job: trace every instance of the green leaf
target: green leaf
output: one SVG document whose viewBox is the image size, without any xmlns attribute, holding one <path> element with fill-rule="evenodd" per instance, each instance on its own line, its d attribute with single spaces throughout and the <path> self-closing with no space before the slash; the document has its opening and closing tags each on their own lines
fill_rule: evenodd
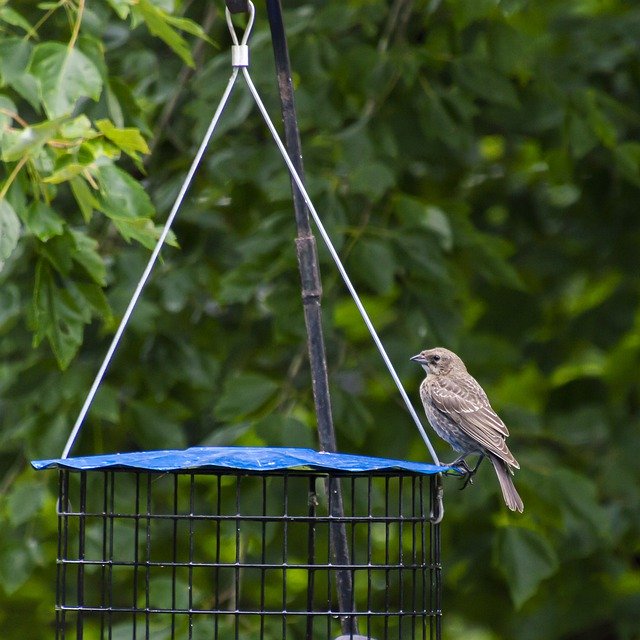
<svg viewBox="0 0 640 640">
<path fill-rule="evenodd" d="M 29 579 L 34 567 L 34 560 L 23 544 L 11 543 L 5 543 L 0 549 L 0 580 L 2 584 L 3 590 L 7 594 L 12 594 L 18 591 L 25 583 Z"/>
<path fill-rule="evenodd" d="M 73 266 L 73 257 L 76 248 L 74 240 L 70 230 L 66 229 L 62 235 L 52 237 L 46 242 L 41 242 L 36 245 L 37 250 L 53 267 L 61 276 L 68 276 Z"/>
<path fill-rule="evenodd" d="M 314 431 L 310 426 L 293 417 L 284 415 L 277 413 L 270 413 L 256 423 L 253 430 L 257 436 L 261 439 L 263 444 L 269 446 L 300 447 L 314 448 L 315 444 Z"/>
<path fill-rule="evenodd" d="M 148 154 L 150 151 L 146 142 L 137 128 L 117 128 L 110 120 L 104 119 L 96 121 L 96 125 L 99 130 L 120 149 L 133 158 L 137 160 L 139 158 L 138 153 Z"/>
<path fill-rule="evenodd" d="M 73 195 L 80 209 L 85 222 L 90 222 L 94 210 L 100 209 L 100 204 L 94 195 L 91 189 L 88 185 L 85 180 L 79 177 L 74 177 L 69 181 Z"/>
<path fill-rule="evenodd" d="M 483 159 L 489 162 L 496 162 L 504 158 L 505 150 L 505 138 L 501 135 L 486 135 L 479 140 L 478 149 L 480 154 Z"/>
<path fill-rule="evenodd" d="M 350 177 L 350 189 L 355 193 L 366 195 L 374 202 L 380 199 L 384 195 L 387 190 L 395 184 L 395 178 L 394 174 L 384 163 L 377 162 L 359 164 L 356 169 Z"/>
<path fill-rule="evenodd" d="M 549 432 L 553 434 L 553 438 L 569 448 L 573 449 L 590 447 L 605 442 L 608 436 L 608 419 L 605 406 L 585 402 L 584 406 L 569 411 L 565 413 L 558 413 L 546 421 Z M 555 474 L 553 471 L 549 476 L 549 484 L 557 491 L 560 485 L 554 479 Z M 546 495 L 547 499 L 552 500 L 556 499 L 555 495 Z"/>
<path fill-rule="evenodd" d="M 262 271 L 256 267 L 250 266 L 248 267 L 244 266 L 229 270 L 221 276 L 217 298 L 222 304 L 247 303 L 256 293 L 258 286 L 258 282 L 262 275 Z"/>
<path fill-rule="evenodd" d="M 610 519 L 606 509 L 598 501 L 598 491 L 594 480 L 567 469 L 559 468 L 551 474 L 549 480 L 554 486 L 559 495 L 559 501 L 568 529 L 575 529 L 583 535 L 586 534 L 585 526 L 590 527 L 598 536 L 604 536 L 609 533 Z"/>
<path fill-rule="evenodd" d="M 102 88 L 102 81 L 99 71 L 91 60 L 77 49 L 71 49 L 63 44 L 52 42 L 48 42 L 37 45 L 34 49 L 30 65 L 30 71 L 38 80 L 40 84 L 41 98 L 46 112 L 51 119 L 66 114 L 71 113 L 80 98 L 91 98 L 98 101 Z"/>
<path fill-rule="evenodd" d="M 31 56 L 32 50 L 32 46 L 29 41 L 22 38 L 6 38 L 0 40 L 0 84 L 12 85 L 23 77 Z"/>
<path fill-rule="evenodd" d="M 91 315 L 89 311 L 80 307 L 68 290 L 60 288 L 56 285 L 51 268 L 44 260 L 40 259 L 36 265 L 34 291 L 30 314 L 30 327 L 34 333 L 33 342 L 34 346 L 38 346 L 43 339 L 47 339 L 61 369 L 66 369 L 82 343 L 84 324 L 90 321 Z"/>
<path fill-rule="evenodd" d="M 495 13 L 496 9 L 496 4 L 495 0 L 456 0 L 453 2 L 448 2 L 450 9 L 453 13 L 453 17 L 456 28 L 460 31 L 473 22 L 489 16 L 491 14 Z"/>
<path fill-rule="evenodd" d="M 335 326 L 345 332 L 347 338 L 351 341 L 370 341 L 370 334 L 356 306 L 351 298 L 341 300 L 335 304 L 333 321 Z M 378 331 L 395 321 L 397 317 L 392 307 L 392 303 L 389 299 L 376 296 L 360 295 L 361 300 L 373 324 Z"/>
<path fill-rule="evenodd" d="M 497 21 L 492 24 L 489 34 L 489 40 L 488 44 L 492 60 L 499 71 L 506 75 L 516 75 L 521 82 L 528 81 L 533 74 L 532 65 L 532 55 L 534 48 L 531 38 L 521 31 L 501 21 Z"/>
<path fill-rule="evenodd" d="M 108 0 L 108 4 L 112 7 L 120 19 L 125 20 L 129 15 L 131 7 L 134 3 L 134 0 Z"/>
<path fill-rule="evenodd" d="M 415 198 L 400 194 L 395 200 L 395 207 L 404 224 L 421 228 L 429 231 L 438 236 L 443 249 L 450 250 L 453 246 L 453 232 L 450 220 L 446 213 L 440 208 L 436 206 L 427 204 Z"/>
<path fill-rule="evenodd" d="M 106 286 L 106 268 L 103 259 L 97 250 L 98 246 L 98 242 L 81 231 L 75 230 L 70 230 L 75 243 L 76 249 L 73 255 L 74 261 L 81 265 L 94 282 L 101 286 Z"/>
<path fill-rule="evenodd" d="M 459 83 L 480 97 L 490 102 L 516 108 L 519 106 L 519 100 L 513 84 L 509 78 L 497 72 L 483 59 L 471 58 L 463 59 L 454 63 L 455 75 Z"/>
<path fill-rule="evenodd" d="M 614 156 L 617 168 L 627 181 L 636 186 L 640 186 L 640 143 L 634 141 L 630 141 L 617 145 L 614 149 Z"/>
<path fill-rule="evenodd" d="M 599 101 L 599 94 L 595 89 L 591 89 L 585 92 L 584 98 L 584 102 L 587 112 L 587 120 L 593 132 L 604 146 L 611 149 L 615 147 L 617 141 L 618 135 L 615 125 L 602 107 Z"/>
<path fill-rule="evenodd" d="M 614 295 L 619 289 L 621 285 L 621 274 L 615 271 L 611 271 L 600 276 L 589 277 L 583 272 L 566 278 L 559 306 L 565 314 L 571 318 L 575 318 L 588 311 L 597 308 Z"/>
<path fill-rule="evenodd" d="M 4 283 L 0 289 L 0 331 L 6 335 L 11 327 L 17 319 L 22 317 L 23 311 L 21 301 L 20 291 L 17 285 L 12 283 Z"/>
<path fill-rule="evenodd" d="M 31 42 L 23 38 L 0 38 L 0 86 L 11 86 L 19 96 L 25 98 L 34 109 L 40 110 L 39 86 L 37 79 L 27 71 L 33 48 Z"/>
<path fill-rule="evenodd" d="M 4 22 L 23 29 L 30 38 L 36 37 L 36 33 L 33 29 L 32 25 L 20 14 L 16 11 L 9 7 L 5 6 L 0 7 L 0 22 Z"/>
<path fill-rule="evenodd" d="M 129 219 L 139 220 L 153 216 L 156 211 L 149 197 L 141 185 L 128 174 L 112 164 L 99 167 L 97 176 L 99 181 L 101 194 L 100 201 L 101 208 L 108 217 L 115 221 Z"/>
<path fill-rule="evenodd" d="M 151 220 L 147 218 L 137 218 L 135 219 L 114 219 L 113 222 L 115 227 L 126 241 L 134 240 L 149 249 L 153 249 L 162 233 L 163 228 L 153 224 Z M 179 246 L 174 233 L 170 231 L 165 240 L 165 244 L 170 246 L 177 247 Z"/>
<path fill-rule="evenodd" d="M 20 221 L 12 206 L 8 203 L 6 199 L 0 200 L 0 269 L 16 248 L 20 235 Z"/>
<path fill-rule="evenodd" d="M 579 354 L 575 354 L 571 360 L 564 362 L 554 370 L 550 377 L 550 382 L 553 387 L 561 387 L 575 380 L 586 378 L 599 378 L 603 376 L 605 372 L 606 362 L 606 357 L 601 351 L 595 348 L 585 348 Z"/>
<path fill-rule="evenodd" d="M 97 177 L 99 181 L 101 194 L 99 204 L 99 208 L 111 219 L 121 235 L 128 241 L 134 239 L 147 248 L 153 248 L 161 234 L 163 228 L 153 224 L 150 218 L 155 213 L 155 209 L 149 197 L 141 185 L 125 172 L 113 165 L 106 165 L 99 168 Z M 178 246 L 175 236 L 171 231 L 167 237 L 166 244 L 173 246 Z"/>
<path fill-rule="evenodd" d="M 99 317 L 103 320 L 104 324 L 109 325 L 113 318 L 112 311 L 103 289 L 98 284 L 75 282 L 77 283 L 67 285 L 69 289 L 74 295 L 77 302 L 82 305 L 88 304 Z"/>
<path fill-rule="evenodd" d="M 48 176 L 47 176 L 42 179 L 45 184 L 60 184 L 64 182 L 68 182 L 81 174 L 87 169 L 86 165 L 75 162 L 70 158 L 67 160 L 71 160 L 65 163 Z"/>
<path fill-rule="evenodd" d="M 87 116 L 83 114 L 79 116 L 62 122 L 60 126 L 60 135 L 64 138 L 74 140 L 79 138 L 83 139 L 92 138 L 98 135 Z"/>
<path fill-rule="evenodd" d="M 198 23 L 190 19 L 182 17 L 174 16 L 167 14 L 167 22 L 178 29 L 189 33 L 210 43 L 212 42 L 203 29 Z"/>
<path fill-rule="evenodd" d="M 578 202 L 581 196 L 581 190 L 573 184 L 559 184 L 557 185 L 549 185 L 547 188 L 546 195 L 548 200 L 551 205 L 560 208 L 566 208 Z"/>
<path fill-rule="evenodd" d="M 226 381 L 221 396 L 216 404 L 215 413 L 217 418 L 224 421 L 237 420 L 247 416 L 257 410 L 273 397 L 281 385 L 263 375 L 252 373 L 243 373 L 228 377 Z"/>
<path fill-rule="evenodd" d="M 180 415 L 174 415 L 175 405 L 164 406 L 134 400 L 130 405 L 133 416 L 132 423 L 136 425 L 136 432 L 135 436 L 142 446 L 149 448 L 180 449 L 185 447 L 186 439 L 181 424 Z"/>
<path fill-rule="evenodd" d="M 26 155 L 33 155 L 41 149 L 50 139 L 54 138 L 58 130 L 59 123 L 56 121 L 46 121 L 39 124 L 19 129 L 8 129 L 3 131 L 1 140 L 2 152 L 2 161 L 9 162 L 21 160 Z"/>
<path fill-rule="evenodd" d="M 567 126 L 567 136 L 571 146 L 572 154 L 578 159 L 582 158 L 594 148 L 598 144 L 598 140 L 588 122 L 582 115 L 570 111 L 567 116 L 568 121 Z"/>
<path fill-rule="evenodd" d="M 54 209 L 44 202 L 40 201 L 35 201 L 26 209 L 22 213 L 22 218 L 28 230 L 40 240 L 44 242 L 63 233 L 65 224 L 64 220 Z"/>
<path fill-rule="evenodd" d="M 41 100 L 38 80 L 31 74 L 27 72 L 24 72 L 16 77 L 11 84 L 16 93 L 25 99 L 33 110 L 40 112 L 41 108 Z"/>
<path fill-rule="evenodd" d="M 395 260 L 393 252 L 390 247 L 388 242 L 371 238 L 364 238 L 356 243 L 349 258 L 349 264 L 351 272 L 365 283 L 374 291 L 383 295 L 390 292 L 394 285 Z"/>
<path fill-rule="evenodd" d="M 22 524 L 30 520 L 42 507 L 47 495 L 46 487 L 43 483 L 33 480 L 23 480 L 14 484 L 7 498 L 7 506 L 9 514 L 9 520 L 14 526 Z"/>
<path fill-rule="evenodd" d="M 85 162 L 89 164 L 95 161 L 104 159 L 115 160 L 119 159 L 121 155 L 121 151 L 112 143 L 103 136 L 100 136 L 94 139 L 88 139 L 83 142 L 78 153 L 78 158 L 83 157 Z M 109 163 L 96 162 L 97 165 L 106 165 Z"/>
<path fill-rule="evenodd" d="M 144 21 L 150 32 L 162 40 L 191 67 L 193 62 L 188 44 L 177 31 L 182 31 L 192 34 L 209 43 L 214 44 L 204 30 L 197 22 L 187 18 L 171 15 L 168 10 L 176 10 L 170 3 L 156 2 L 152 0 L 138 0 L 129 3 L 136 23 L 140 20 Z"/>
<path fill-rule="evenodd" d="M 17 113 L 17 109 L 14 102 L 5 96 L 0 94 L 0 131 L 4 130 L 4 129 L 9 127 L 13 121 L 13 114 Z"/>
<path fill-rule="evenodd" d="M 500 528 L 495 538 L 494 549 L 494 564 L 504 576 L 509 587 L 513 603 L 519 608 L 530 598 L 535 594 L 543 580 L 551 576 L 558 570 L 559 564 L 555 550 L 543 536 L 535 531 L 520 527 L 511 526 Z"/>
<path fill-rule="evenodd" d="M 140 0 L 137 4 L 132 7 L 133 12 L 141 18 L 145 23 L 151 34 L 158 37 L 166 43 L 188 66 L 193 67 L 195 66 L 188 44 L 177 31 L 173 28 L 172 23 L 171 16 L 148 0 Z"/>
<path fill-rule="evenodd" d="M 461 150 L 468 146 L 468 137 L 458 123 L 439 94 L 431 88 L 425 88 L 426 100 L 423 107 L 419 112 L 419 120 L 422 130 L 429 140 L 437 139 L 449 147 L 457 150 Z"/>
<path fill-rule="evenodd" d="M 120 419 L 120 390 L 109 384 L 103 381 L 100 386 L 98 391 L 92 404 L 92 414 L 95 416 L 113 423 L 117 423 Z"/>
<path fill-rule="evenodd" d="M 474 260 L 480 273 L 489 281 L 495 283 L 501 283 L 516 289 L 523 289 L 523 283 L 518 271 L 508 262 L 507 257 L 513 250 L 511 244 L 502 238 L 479 232 L 474 229 L 468 237 L 463 236 L 467 224 L 463 223 L 461 228 L 455 230 L 461 234 L 457 239 L 458 244 L 468 243 L 474 254 Z"/>
</svg>

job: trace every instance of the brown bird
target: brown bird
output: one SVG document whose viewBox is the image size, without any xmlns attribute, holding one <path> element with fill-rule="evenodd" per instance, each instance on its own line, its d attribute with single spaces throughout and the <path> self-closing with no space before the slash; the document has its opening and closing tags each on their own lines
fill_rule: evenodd
<svg viewBox="0 0 640 640">
<path fill-rule="evenodd" d="M 420 387 L 420 395 L 429 422 L 437 434 L 461 454 L 451 465 L 463 468 L 467 473 L 467 482 L 472 482 L 472 478 L 484 457 L 488 457 L 495 469 L 507 507 L 513 511 L 523 512 L 523 503 L 512 481 L 513 469 L 519 469 L 519 464 L 506 445 L 506 438 L 509 434 L 507 427 L 492 408 L 486 394 L 480 385 L 468 372 L 462 360 L 454 353 L 444 348 L 439 347 L 423 351 L 410 359 L 423 367 L 427 375 Z M 470 469 L 464 458 L 473 454 L 479 454 L 479 459 L 474 469 Z"/>
</svg>

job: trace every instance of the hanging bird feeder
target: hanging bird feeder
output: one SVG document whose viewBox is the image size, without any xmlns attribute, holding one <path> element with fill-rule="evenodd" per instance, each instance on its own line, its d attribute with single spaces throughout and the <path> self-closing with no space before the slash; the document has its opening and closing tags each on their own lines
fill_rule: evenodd
<svg viewBox="0 0 640 640">
<path fill-rule="evenodd" d="M 440 637 L 440 563 L 439 526 L 430 524 L 437 504 L 434 478 L 439 468 L 432 465 L 300 449 L 226 447 L 119 454 L 36 462 L 37 468 L 59 468 L 59 531 L 56 618 L 57 638 L 167 638 L 332 639 L 336 636 L 393 639 Z M 336 562 L 330 542 L 337 531 L 345 536 L 350 558 Z"/>
<path fill-rule="evenodd" d="M 254 4 L 245 0 L 227 0 L 226 16 L 232 42 L 232 75 L 163 229 L 85 401 L 60 459 L 33 461 L 34 468 L 59 470 L 56 636 L 57 640 L 177 639 L 318 640 L 365 640 L 439 639 L 441 635 L 440 523 L 443 514 L 441 474 L 450 468 L 441 465 L 372 324 L 305 189 L 285 34 L 279 0 L 266 0 L 283 110 L 285 142 L 281 141 L 249 73 L 249 39 L 254 19 Z M 84 420 L 239 75 L 243 77 L 291 175 L 294 208 L 298 230 L 297 249 L 321 452 L 304 449 L 233 447 L 198 447 L 180 451 L 155 451 L 79 457 L 68 457 Z M 314 221 L 435 463 L 427 464 L 337 453 L 329 400 L 327 371 L 320 317 L 320 280 L 310 218 Z M 237 37 L 230 13 L 248 12 L 247 26 L 241 39 Z"/>
</svg>

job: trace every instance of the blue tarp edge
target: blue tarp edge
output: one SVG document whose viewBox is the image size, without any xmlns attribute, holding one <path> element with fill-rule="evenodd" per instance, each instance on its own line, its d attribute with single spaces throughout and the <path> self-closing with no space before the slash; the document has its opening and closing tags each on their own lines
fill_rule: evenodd
<svg viewBox="0 0 640 640">
<path fill-rule="evenodd" d="M 311 449 L 270 447 L 194 447 L 184 450 L 164 450 L 100 455 L 60 459 L 38 460 L 30 462 L 36 470 L 55 469 L 66 469 L 80 471 L 119 469 L 166 472 L 211 469 L 225 469 L 255 471 L 264 471 L 290 469 L 294 470 L 307 469 L 324 471 L 363 472 L 398 470 L 427 475 L 446 471 L 450 468 L 425 463 L 340 453 L 317 452 Z"/>
</svg>

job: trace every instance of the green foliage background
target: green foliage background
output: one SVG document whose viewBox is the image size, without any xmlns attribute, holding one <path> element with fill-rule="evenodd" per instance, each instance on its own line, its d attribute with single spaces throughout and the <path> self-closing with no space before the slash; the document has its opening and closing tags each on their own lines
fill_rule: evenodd
<svg viewBox="0 0 640 640">
<path fill-rule="evenodd" d="M 640 6 L 623 0 L 330 0 L 285 3 L 309 190 L 415 403 L 421 373 L 407 359 L 422 348 L 442 344 L 460 353 L 512 430 L 511 445 L 523 468 L 515 480 L 527 506 L 522 517 L 505 512 L 491 468 L 483 468 L 474 486 L 460 494 L 448 479 L 444 528 L 445 637 L 543 639 L 640 638 L 640 403 L 638 375 L 640 360 L 639 197 L 640 177 Z M 28 460 L 58 456 L 86 393 L 229 75 L 228 38 L 219 2 L 146 0 L 32 2 L 0 2 L 0 356 L 0 626 L 3 638 L 49 638 L 55 594 L 55 473 L 33 473 Z M 90 453 L 211 444 L 315 446 L 315 424 L 307 365 L 288 178 L 243 88 L 232 100 L 156 270 L 91 412 L 76 452 Z M 335 420 L 341 450 L 424 460 L 427 454 L 323 248 L 324 316 Z M 251 71 L 275 118 L 278 108 L 265 8 L 258 2 Z"/>
</svg>

